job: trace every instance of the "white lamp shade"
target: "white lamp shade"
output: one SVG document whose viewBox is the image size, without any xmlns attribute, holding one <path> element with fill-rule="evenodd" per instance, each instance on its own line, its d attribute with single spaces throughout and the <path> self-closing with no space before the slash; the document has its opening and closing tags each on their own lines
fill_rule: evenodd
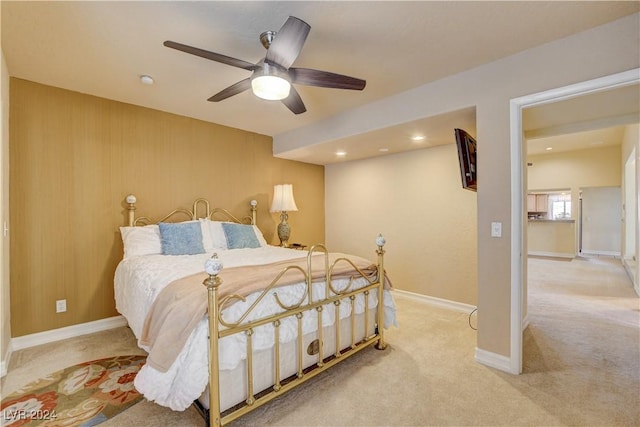
<svg viewBox="0 0 640 427">
<path fill-rule="evenodd" d="M 274 195 L 273 200 L 270 211 L 273 212 L 283 212 L 298 211 L 293 195 L 292 184 L 281 184 L 274 186 Z"/>
</svg>

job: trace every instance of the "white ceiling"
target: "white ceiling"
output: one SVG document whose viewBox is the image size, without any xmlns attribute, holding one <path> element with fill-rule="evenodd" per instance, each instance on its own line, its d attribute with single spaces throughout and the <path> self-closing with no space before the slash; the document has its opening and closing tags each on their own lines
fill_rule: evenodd
<svg viewBox="0 0 640 427">
<path fill-rule="evenodd" d="M 621 145 L 625 129 L 624 126 L 616 126 L 607 128 L 540 138 L 527 140 L 527 155 L 537 155 L 548 154 L 594 148 L 598 148 Z"/>
<path fill-rule="evenodd" d="M 526 109 L 523 112 L 523 128 L 526 141 L 528 155 L 550 154 L 560 152 L 602 147 L 620 145 L 623 138 L 625 125 L 640 122 L 640 85 L 631 85 L 604 91 L 596 92 L 578 97 Z"/>
<path fill-rule="evenodd" d="M 36 2 L 3 0 L 1 4 L 2 24 L 2 48 L 11 76 L 119 101 L 156 109 L 272 136 L 306 126 L 357 107 L 556 39 L 588 29 L 639 11 L 640 2 L 490 2 L 424 1 L 402 2 L 381 1 L 367 2 L 200 1 L 88 2 Z M 171 40 L 252 62 L 258 62 L 266 54 L 259 41 L 259 34 L 267 30 L 278 30 L 290 14 L 311 24 L 311 32 L 294 66 L 319 69 L 366 79 L 368 84 L 363 92 L 296 86 L 307 107 L 307 113 L 293 115 L 281 102 L 260 100 L 248 91 L 218 103 L 206 102 L 207 98 L 228 86 L 249 76 L 249 72 L 164 47 L 162 42 Z M 475 134 L 475 110 L 465 110 L 406 124 L 369 134 L 314 147 L 303 161 L 325 164 L 336 160 L 333 153 L 343 143 L 349 143 L 350 159 L 382 154 L 378 148 L 389 148 L 387 153 L 453 142 L 452 127 L 462 127 Z M 396 144 L 414 132 L 423 132 L 428 138 L 420 145 Z M 152 75 L 156 83 L 151 86 L 140 84 L 139 77 L 144 74 Z"/>
</svg>

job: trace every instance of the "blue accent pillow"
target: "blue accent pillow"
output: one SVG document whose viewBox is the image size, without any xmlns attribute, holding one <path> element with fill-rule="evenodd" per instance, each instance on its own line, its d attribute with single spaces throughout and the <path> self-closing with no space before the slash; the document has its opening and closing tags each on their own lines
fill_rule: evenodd
<svg viewBox="0 0 640 427">
<path fill-rule="evenodd" d="M 173 223 L 158 223 L 161 240 L 162 250 L 162 255 L 192 255 L 205 253 L 202 240 L 202 235 L 200 223 L 196 222 Z"/>
<path fill-rule="evenodd" d="M 224 230 L 227 242 L 228 249 L 251 248 L 257 248 L 261 247 L 252 225 L 248 225 L 232 223 L 221 223 Z"/>
</svg>

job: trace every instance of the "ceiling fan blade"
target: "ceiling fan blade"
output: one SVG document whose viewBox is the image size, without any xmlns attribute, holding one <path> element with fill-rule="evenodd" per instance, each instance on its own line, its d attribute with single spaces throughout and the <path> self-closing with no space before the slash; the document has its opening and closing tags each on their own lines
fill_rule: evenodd
<svg viewBox="0 0 640 427">
<path fill-rule="evenodd" d="M 264 61 L 275 63 L 285 68 L 289 68 L 298 56 L 310 30 L 309 24 L 291 15 L 277 33 L 273 41 L 269 47 Z"/>
<path fill-rule="evenodd" d="M 218 102 L 240 93 L 247 90 L 251 88 L 251 78 L 246 78 L 224 89 L 218 93 L 209 98 L 208 101 L 214 102 Z"/>
<path fill-rule="evenodd" d="M 306 108 L 299 94 L 295 88 L 291 85 L 289 96 L 281 101 L 295 114 L 300 114 L 306 112 Z"/>
<path fill-rule="evenodd" d="M 364 90 L 367 81 L 349 76 L 318 70 L 301 68 L 290 68 L 289 73 L 292 83 L 295 83 L 304 85 L 331 88 L 357 90 Z"/>
<path fill-rule="evenodd" d="M 242 60 L 208 51 L 194 47 L 171 41 L 164 41 L 164 46 L 171 48 L 218 62 L 235 67 L 236 67 L 251 71 L 255 70 L 257 67 L 256 65 Z"/>
</svg>

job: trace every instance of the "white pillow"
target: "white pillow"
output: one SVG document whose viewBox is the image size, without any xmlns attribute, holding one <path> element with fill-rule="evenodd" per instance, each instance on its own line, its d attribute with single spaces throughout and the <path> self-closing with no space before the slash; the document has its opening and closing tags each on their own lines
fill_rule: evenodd
<svg viewBox="0 0 640 427">
<path fill-rule="evenodd" d="M 203 237 L 203 245 L 207 253 L 217 249 L 226 250 L 227 246 L 226 236 L 220 221 L 212 221 L 207 218 L 203 219 L 200 219 Z"/>
<path fill-rule="evenodd" d="M 209 224 L 210 220 L 206 219 L 199 219 L 202 234 L 202 238 L 203 246 L 206 252 L 210 252 L 214 250 L 213 242 Z"/>
<path fill-rule="evenodd" d="M 121 234 L 124 246 L 124 258 L 136 256 L 158 254 L 162 254 L 162 248 L 160 235 L 158 225 L 154 224 L 141 227 L 120 227 Z"/>
</svg>

